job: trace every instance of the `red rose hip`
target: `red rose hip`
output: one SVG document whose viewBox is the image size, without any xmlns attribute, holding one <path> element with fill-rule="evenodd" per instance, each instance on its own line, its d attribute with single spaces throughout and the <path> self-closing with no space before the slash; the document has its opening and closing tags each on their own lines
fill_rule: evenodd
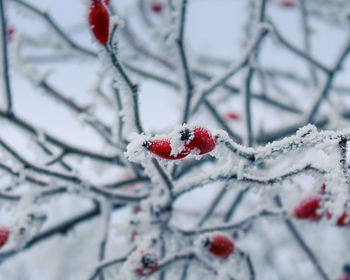
<svg viewBox="0 0 350 280">
<path fill-rule="evenodd" d="M 316 221 L 320 220 L 322 217 L 322 215 L 317 213 L 321 205 L 322 197 L 319 195 L 312 195 L 300 201 L 293 210 L 293 216 L 299 219 L 306 219 Z"/>
<path fill-rule="evenodd" d="M 97 41 L 103 45 L 105 45 L 107 42 L 109 38 L 109 19 L 110 17 L 108 9 L 106 5 L 108 1 L 106 3 L 102 0 L 92 0 L 91 3 L 89 14 L 88 18 L 90 27 L 94 36 Z"/>
<path fill-rule="evenodd" d="M 207 249 L 209 253 L 217 257 L 222 259 L 226 259 L 233 253 L 234 253 L 235 248 L 234 243 L 231 238 L 224 234 L 220 233 L 215 233 L 217 234 L 214 234 L 210 237 L 205 238 L 203 246 Z"/>
<path fill-rule="evenodd" d="M 350 218 L 349 218 L 347 213 L 345 212 L 343 212 L 343 213 L 338 219 L 336 224 L 341 227 L 343 226 L 347 226 L 350 225 Z M 325 214 L 327 218 L 327 219 L 331 219 L 332 218 L 332 214 L 328 211 L 327 210 Z"/>
<path fill-rule="evenodd" d="M 216 144 L 216 139 L 206 128 L 200 127 L 194 127 L 192 128 L 186 128 L 180 131 L 182 141 L 186 141 L 186 145 L 185 146 L 189 148 L 191 151 L 196 150 L 198 151 L 200 155 L 205 154 L 210 152 L 215 148 Z"/>
<path fill-rule="evenodd" d="M 147 150 L 156 155 L 162 158 L 167 159 L 173 160 L 180 159 L 185 157 L 190 153 L 190 149 L 186 147 L 179 153 L 176 155 L 171 155 L 172 150 L 169 137 L 164 139 L 154 139 L 147 141 L 144 142 L 143 145 Z"/>
<path fill-rule="evenodd" d="M 10 232 L 8 228 L 5 226 L 0 226 L 0 248 L 4 246 L 8 240 Z"/>
</svg>

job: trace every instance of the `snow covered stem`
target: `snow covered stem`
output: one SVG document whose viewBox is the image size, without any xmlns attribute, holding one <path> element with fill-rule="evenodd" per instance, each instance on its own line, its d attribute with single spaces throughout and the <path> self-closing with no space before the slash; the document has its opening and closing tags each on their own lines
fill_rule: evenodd
<svg viewBox="0 0 350 280">
<path fill-rule="evenodd" d="M 138 131 L 138 133 L 142 133 L 144 131 L 141 124 L 139 113 L 138 92 L 138 85 L 133 83 L 128 75 L 125 71 L 116 54 L 107 48 L 106 49 L 107 52 L 110 56 L 113 64 L 119 73 L 129 89 L 132 95 L 133 103 L 133 112 L 135 121 L 135 125 Z"/>
</svg>

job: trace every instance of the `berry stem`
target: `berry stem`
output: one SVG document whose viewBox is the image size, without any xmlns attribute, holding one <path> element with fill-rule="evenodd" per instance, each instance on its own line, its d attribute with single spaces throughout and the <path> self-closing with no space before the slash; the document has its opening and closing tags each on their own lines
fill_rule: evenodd
<svg viewBox="0 0 350 280">
<path fill-rule="evenodd" d="M 345 178 L 346 183 L 350 186 L 350 180 L 348 172 L 348 168 L 346 163 L 347 147 L 347 138 L 343 137 L 341 137 L 340 142 L 339 140 L 338 144 L 340 151 L 340 155 L 341 157 L 340 162 L 341 168 Z"/>
<path fill-rule="evenodd" d="M 110 56 L 112 60 L 113 65 L 114 65 L 122 77 L 129 89 L 132 94 L 133 104 L 133 110 L 135 121 L 135 125 L 138 131 L 138 133 L 142 133 L 144 131 L 140 120 L 139 112 L 138 91 L 138 87 L 135 83 L 134 85 L 131 80 L 125 71 L 123 67 L 119 61 L 115 53 L 111 52 L 106 46 L 106 51 Z"/>
<path fill-rule="evenodd" d="M 193 95 L 194 87 L 189 66 L 188 63 L 188 59 L 185 51 L 184 42 L 184 33 L 186 16 L 187 6 L 187 0 L 182 0 L 180 19 L 179 34 L 179 35 L 176 41 L 180 55 L 182 66 L 184 73 L 184 78 L 186 86 L 186 92 L 185 107 L 183 113 L 182 123 L 186 123 L 188 122 L 190 107 L 191 100 Z"/>
</svg>

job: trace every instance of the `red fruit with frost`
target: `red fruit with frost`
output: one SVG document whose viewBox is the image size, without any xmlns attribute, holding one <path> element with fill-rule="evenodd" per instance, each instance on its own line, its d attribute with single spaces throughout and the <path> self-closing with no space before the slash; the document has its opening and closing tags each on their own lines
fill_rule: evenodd
<svg viewBox="0 0 350 280">
<path fill-rule="evenodd" d="M 216 144 L 216 139 L 206 128 L 200 127 L 194 127 L 192 128 L 187 128 L 181 131 L 180 132 L 182 141 L 186 141 L 186 143 L 185 147 L 188 147 L 192 152 L 192 150 L 196 150 L 198 151 L 200 155 L 205 154 L 210 152 L 215 148 Z"/>
<path fill-rule="evenodd" d="M 346 226 L 350 225 L 350 220 L 348 215 L 345 211 L 338 219 L 336 224 L 339 226 Z M 331 219 L 332 218 L 332 214 L 328 211 L 326 211 L 325 216 L 326 214 L 327 219 Z"/>
<path fill-rule="evenodd" d="M 234 253 L 235 248 L 234 243 L 231 238 L 224 234 L 218 233 L 210 237 L 207 237 L 204 241 L 204 247 L 207 248 L 209 253 L 217 257 L 222 259 L 226 259 L 233 253 Z"/>
<path fill-rule="evenodd" d="M 102 0 L 92 0 L 91 3 L 89 14 L 88 18 L 90 27 L 94 36 L 97 41 L 104 45 L 108 42 L 109 36 L 109 21 L 110 15 L 107 7 L 104 1 Z"/>
<path fill-rule="evenodd" d="M 322 214 L 318 214 L 318 209 L 319 209 L 321 205 L 322 197 L 319 195 L 312 195 L 300 201 L 296 206 L 293 211 L 293 216 L 299 219 L 306 219 L 316 221 L 320 220 L 322 218 Z"/>
<path fill-rule="evenodd" d="M 108 5 L 109 5 L 110 1 L 111 0 L 104 0 L 105 4 Z"/>
<path fill-rule="evenodd" d="M 338 217 L 337 224 L 339 226 L 346 226 L 350 224 L 349 218 L 347 213 L 345 211 L 339 219 Z"/>
<path fill-rule="evenodd" d="M 169 137 L 164 139 L 154 139 L 147 141 L 144 142 L 143 145 L 146 148 L 151 152 L 162 158 L 172 160 L 181 159 L 185 157 L 190 153 L 190 149 L 186 147 L 179 153 L 176 155 L 171 155 L 172 150 Z"/>
<path fill-rule="evenodd" d="M 156 1 L 153 1 L 150 5 L 150 7 L 153 12 L 158 13 L 162 12 L 163 7 L 161 3 Z"/>
<path fill-rule="evenodd" d="M 4 226 L 0 226 L 0 248 L 4 246 L 6 243 L 9 237 L 10 232 L 8 228 Z"/>
<path fill-rule="evenodd" d="M 143 252 L 140 262 L 140 267 L 139 267 L 134 270 L 137 275 L 142 276 L 149 276 L 153 274 L 158 268 L 158 260 L 156 254 L 152 252 L 145 252 L 144 254 Z"/>
</svg>

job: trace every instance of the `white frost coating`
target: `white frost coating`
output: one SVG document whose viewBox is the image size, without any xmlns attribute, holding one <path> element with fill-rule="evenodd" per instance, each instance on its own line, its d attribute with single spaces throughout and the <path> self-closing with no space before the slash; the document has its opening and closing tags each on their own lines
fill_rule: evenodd
<svg viewBox="0 0 350 280">
<path fill-rule="evenodd" d="M 11 227 L 11 234 L 15 242 L 18 249 L 22 248 L 31 238 L 33 236 L 40 231 L 41 228 L 46 219 L 46 215 L 44 211 L 39 207 L 34 204 L 38 191 L 31 191 L 24 194 L 18 204 L 11 220 L 10 229 Z"/>
<path fill-rule="evenodd" d="M 111 65 L 110 66 L 110 71 L 115 79 L 117 83 L 114 83 L 114 87 L 118 88 L 120 92 L 120 95 L 124 109 L 120 112 L 125 126 L 125 132 L 126 134 L 131 133 L 137 131 L 136 124 L 135 126 L 134 104 L 133 97 L 132 99 L 133 94 L 130 89 L 127 85 L 124 80 L 116 69 Z"/>
<path fill-rule="evenodd" d="M 168 193 L 164 191 L 164 182 L 162 178 L 152 162 L 153 157 L 152 153 L 148 152 L 142 145 L 145 141 L 150 139 L 150 138 L 142 134 L 141 135 L 133 134 L 131 138 L 132 138 L 127 148 L 125 155 L 130 161 L 140 163 L 144 167 L 144 171 L 151 179 L 153 188 L 150 197 L 142 201 L 141 206 L 144 209 L 150 209 L 150 207 L 157 207 L 165 204 L 167 200 L 167 196 L 161 193 Z M 162 161 L 158 161 L 161 163 L 166 161 Z"/>
<path fill-rule="evenodd" d="M 40 143 L 44 144 L 46 141 L 46 135 L 44 130 L 40 128 L 37 128 L 36 131 L 37 139 Z"/>
<path fill-rule="evenodd" d="M 145 148 L 143 147 L 143 143 L 148 140 L 150 139 L 150 138 L 143 134 L 139 135 L 135 133 L 131 135 L 131 140 L 127 147 L 127 152 L 126 150 L 125 155 L 130 161 L 135 162 L 137 162 L 142 164 L 146 164 L 149 159 L 149 154 Z"/>
<path fill-rule="evenodd" d="M 121 270 L 122 278 L 124 280 L 136 280 L 144 278 L 136 274 L 135 270 L 139 269 L 139 268 L 143 267 L 143 265 L 141 261 L 144 254 L 150 254 L 156 257 L 158 262 L 158 259 L 157 254 L 154 250 L 148 249 L 147 247 L 145 248 L 138 249 L 129 256 L 127 260 L 123 265 Z M 146 276 L 145 279 L 147 278 Z"/>
<path fill-rule="evenodd" d="M 237 173 L 237 178 L 238 180 L 242 180 L 243 176 L 244 169 L 245 163 L 246 161 L 244 160 L 240 160 L 238 164 Z"/>
<path fill-rule="evenodd" d="M 330 169 L 325 176 L 326 190 L 330 195 L 330 200 L 325 201 L 324 205 L 327 210 L 332 214 L 331 223 L 335 224 L 337 220 L 343 213 L 348 200 L 349 193 L 349 189 L 348 185 L 345 180 L 340 164 L 340 157 L 339 152 L 335 151 L 328 153 L 332 163 L 337 162 L 339 164 L 334 164 L 330 166 Z"/>
<path fill-rule="evenodd" d="M 168 136 L 170 139 L 170 145 L 172 150 L 171 151 L 171 155 L 177 156 L 178 154 L 184 150 L 185 146 L 185 144 L 191 142 L 189 141 L 193 139 L 193 135 L 191 135 L 188 141 L 182 141 L 180 131 L 187 129 L 191 129 L 192 127 L 193 126 L 183 124 L 185 125 L 180 125 L 174 128 L 174 129 Z"/>
<path fill-rule="evenodd" d="M 18 72 L 20 73 L 30 81 L 31 81 L 34 86 L 39 86 L 40 83 L 45 80 L 50 73 L 54 70 L 47 70 L 41 73 L 39 71 L 34 65 L 28 61 L 24 60 L 20 54 L 21 52 L 21 41 L 23 40 L 23 36 L 20 32 L 16 32 L 14 37 L 13 48 L 14 52 L 13 59 L 13 65 Z"/>
</svg>

